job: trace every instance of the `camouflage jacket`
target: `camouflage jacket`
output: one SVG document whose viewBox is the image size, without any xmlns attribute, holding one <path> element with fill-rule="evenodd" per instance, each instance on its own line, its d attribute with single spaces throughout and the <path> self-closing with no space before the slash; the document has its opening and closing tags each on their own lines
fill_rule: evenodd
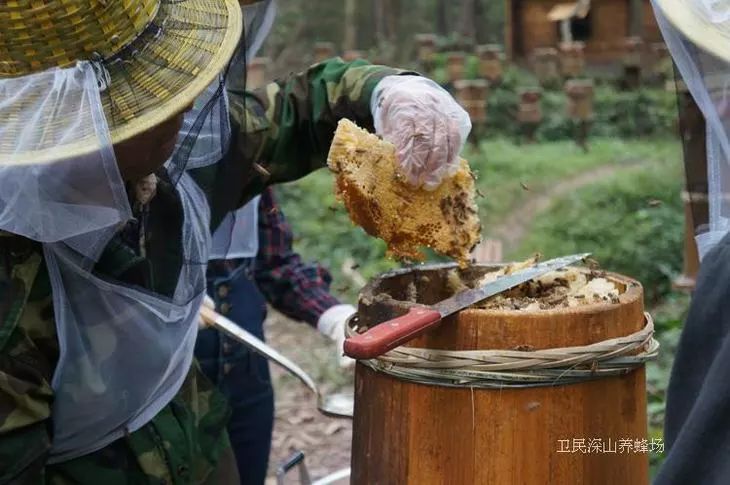
<svg viewBox="0 0 730 485">
<path fill-rule="evenodd" d="M 193 367 L 177 397 L 147 425 L 97 452 L 52 466 L 45 462 L 52 442 L 52 404 L 54 397 L 51 382 L 59 353 L 53 316 L 50 284 L 39 244 L 19 237 L 8 235 L 0 237 L 0 431 L 0 483 L 63 484 L 199 484 L 211 473 L 222 450 L 228 445 L 225 429 L 228 413 L 226 402 Z M 232 84 L 229 91 L 233 136 L 230 154 L 217 164 L 189 172 L 207 194 L 212 210 L 214 228 L 226 212 L 241 206 L 269 185 L 297 179 L 325 165 L 326 156 L 338 119 L 346 117 L 372 129 L 369 103 L 373 88 L 381 78 L 397 71 L 359 61 L 347 64 L 335 59 L 313 66 L 302 73 L 250 93 Z M 180 243 L 157 235 L 176 234 L 174 223 L 182 224 L 182 210 L 173 186 L 163 179 L 149 209 L 149 234 L 145 257 L 141 257 L 122 230 L 108 245 L 93 271 L 98 274 L 168 295 L 173 291 L 180 265 Z"/>
</svg>

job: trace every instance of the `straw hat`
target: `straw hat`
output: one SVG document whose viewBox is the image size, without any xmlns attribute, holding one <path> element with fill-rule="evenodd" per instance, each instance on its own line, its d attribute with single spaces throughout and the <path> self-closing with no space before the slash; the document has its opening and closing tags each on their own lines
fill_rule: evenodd
<svg viewBox="0 0 730 485">
<path fill-rule="evenodd" d="M 730 62 L 730 0 L 654 0 L 661 10 L 666 19 L 688 39 L 701 48 L 721 59 Z M 715 17 L 714 22 L 711 16 Z"/>
<path fill-rule="evenodd" d="M 80 60 L 99 61 L 101 98 L 113 144 L 127 140 L 156 126 L 184 110 L 225 68 L 240 41 L 242 30 L 242 15 L 238 0 L 14 0 L 0 2 L 0 79 L 24 76 L 56 67 L 70 67 Z M 9 159 L 14 163 L 47 161 L 97 149 L 91 141 L 77 143 L 73 146 L 45 147 L 37 152 L 23 154 L 11 153 L 13 126 L 9 120 L 4 137 L 0 142 L 0 162 Z M 94 127 L 81 127 L 91 137 Z"/>
</svg>

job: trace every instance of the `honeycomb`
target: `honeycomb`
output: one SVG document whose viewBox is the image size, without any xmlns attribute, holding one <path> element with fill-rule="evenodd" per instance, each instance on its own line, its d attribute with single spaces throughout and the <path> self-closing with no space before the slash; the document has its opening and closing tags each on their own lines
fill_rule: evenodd
<svg viewBox="0 0 730 485">
<path fill-rule="evenodd" d="M 335 190 L 338 200 L 344 203 L 352 221 L 371 235 L 383 239 L 387 244 L 389 256 L 404 260 L 421 261 L 426 258 L 420 248 L 428 247 L 440 254 L 450 257 L 465 267 L 469 262 L 469 255 L 480 239 L 481 227 L 476 206 L 474 178 L 467 162 L 462 159 L 460 169 L 433 191 L 429 191 L 412 187 L 398 174 L 396 153 L 393 145 L 362 129 L 349 120 L 343 120 L 339 123 L 328 157 L 328 166 L 335 174 Z"/>
</svg>

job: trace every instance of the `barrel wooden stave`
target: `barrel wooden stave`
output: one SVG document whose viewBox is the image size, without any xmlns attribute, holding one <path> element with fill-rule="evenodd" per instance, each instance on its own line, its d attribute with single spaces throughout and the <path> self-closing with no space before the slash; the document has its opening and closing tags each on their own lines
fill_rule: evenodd
<svg viewBox="0 0 730 485">
<path fill-rule="evenodd" d="M 559 453 L 562 440 L 584 439 L 601 438 L 608 445 L 608 439 L 647 439 L 645 372 L 641 368 L 626 375 L 577 384 L 538 388 L 491 390 L 432 386 L 407 382 L 372 370 L 360 364 L 357 369 L 352 471 L 352 484 L 428 484 L 433 483 L 528 484 L 648 484 L 648 456 L 644 453 Z M 435 330 L 413 341 L 410 345 L 425 348 L 466 350 L 529 347 L 539 349 L 584 345 L 637 332 L 644 326 L 642 291 L 639 285 L 617 276 L 627 287 L 618 304 L 574 309 L 562 309 L 532 314 L 478 310 L 468 310 L 446 320 Z"/>
</svg>

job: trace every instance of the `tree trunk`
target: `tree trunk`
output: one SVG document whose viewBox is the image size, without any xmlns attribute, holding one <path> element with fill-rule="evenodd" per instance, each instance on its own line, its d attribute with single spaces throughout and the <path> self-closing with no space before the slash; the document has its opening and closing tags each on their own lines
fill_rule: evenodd
<svg viewBox="0 0 730 485">
<path fill-rule="evenodd" d="M 477 44 L 483 44 L 489 41 L 488 35 L 489 35 L 486 13 L 484 4 L 482 0 L 473 0 L 474 6 L 474 12 L 475 40 Z"/>
<path fill-rule="evenodd" d="M 386 28 L 386 38 L 390 44 L 395 44 L 398 40 L 401 5 L 400 0 L 385 0 L 387 5 L 385 10 Z"/>
<path fill-rule="evenodd" d="M 436 0 L 436 29 L 437 33 L 441 36 L 447 36 L 449 32 L 448 13 L 448 0 Z"/>
<path fill-rule="evenodd" d="M 460 29 L 463 39 L 473 43 L 476 34 L 475 15 L 476 5 L 476 0 L 463 0 L 462 2 L 461 23 L 460 21 L 461 27 Z"/>
<path fill-rule="evenodd" d="M 387 39 L 386 28 L 386 0 L 374 0 L 373 4 L 374 8 L 375 40 L 377 45 L 381 45 Z"/>
<path fill-rule="evenodd" d="M 356 0 L 345 0 L 345 23 L 344 27 L 345 31 L 344 38 L 344 48 L 347 50 L 356 49 L 357 39 L 357 31 Z"/>
</svg>

